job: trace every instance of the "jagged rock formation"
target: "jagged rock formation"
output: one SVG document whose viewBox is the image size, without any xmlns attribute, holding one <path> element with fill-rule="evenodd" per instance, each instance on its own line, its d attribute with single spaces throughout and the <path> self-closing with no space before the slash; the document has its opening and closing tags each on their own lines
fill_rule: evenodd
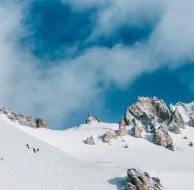
<svg viewBox="0 0 194 190">
<path fill-rule="evenodd" d="M 137 138 L 142 138 L 142 129 L 137 123 L 134 128 L 133 136 Z"/>
<path fill-rule="evenodd" d="M 185 123 L 183 119 L 183 118 L 179 112 L 178 108 L 176 107 L 174 112 L 172 114 L 170 119 L 169 124 L 171 124 L 175 126 L 176 124 L 177 127 L 185 129 Z"/>
<path fill-rule="evenodd" d="M 174 111 L 176 107 L 177 108 L 181 116 L 184 116 L 183 119 L 186 123 L 192 125 L 192 118 L 194 118 L 194 101 L 191 102 L 186 104 L 181 102 L 178 102 L 174 107 Z"/>
<path fill-rule="evenodd" d="M 47 121 L 41 118 L 36 118 L 36 122 L 37 128 L 48 128 L 48 126 Z"/>
<path fill-rule="evenodd" d="M 89 137 L 87 137 L 86 143 L 89 145 L 95 145 L 95 142 L 93 136 L 92 135 Z"/>
<path fill-rule="evenodd" d="M 123 120 L 128 127 L 133 127 L 133 136 L 141 136 L 140 133 L 142 133 L 136 129 L 138 129 L 137 124 L 147 133 L 152 133 L 155 144 L 174 150 L 173 142 L 169 142 L 173 140 L 171 139 L 169 131 L 175 134 L 180 134 L 182 130 L 186 128 L 186 125 L 190 125 L 194 127 L 194 101 L 190 103 L 186 104 L 179 102 L 174 106 L 172 104 L 168 107 L 163 100 L 161 100 L 156 97 L 151 98 L 143 97 L 138 97 L 137 102 L 128 107 L 125 113 Z M 119 130 L 118 135 L 126 129 L 120 126 L 121 129 Z M 159 127 L 163 125 L 163 128 Z M 138 132 L 138 135 L 135 133 Z"/>
<path fill-rule="evenodd" d="M 101 121 L 98 117 L 94 117 L 89 114 L 88 114 L 86 118 L 86 123 L 96 122 L 100 123 Z"/>
<path fill-rule="evenodd" d="M 157 145 L 162 146 L 170 150 L 174 150 L 173 140 L 172 139 L 168 131 L 161 126 L 158 129 L 157 128 L 153 134 L 153 143 Z"/>
<path fill-rule="evenodd" d="M 127 123 L 128 125 L 132 124 L 132 122 L 134 119 L 139 121 L 145 128 L 146 132 L 148 132 L 153 133 L 156 126 L 155 125 L 156 122 L 160 123 L 164 122 L 168 123 L 168 122 L 170 118 L 170 111 L 163 100 L 160 100 L 157 98 L 156 97 L 152 98 L 138 97 L 137 103 L 131 105 L 127 110 L 125 114 L 124 119 Z"/>
<path fill-rule="evenodd" d="M 0 109 L 0 113 L 2 113 L 8 117 L 11 121 L 19 123 L 20 125 L 27 126 L 33 128 L 48 128 L 48 125 L 46 121 L 42 119 L 36 119 L 34 120 L 32 116 L 25 117 L 21 114 L 20 113 L 18 114 L 15 113 L 10 111 L 9 109 L 5 107 L 1 107 Z"/>
<path fill-rule="evenodd" d="M 111 130 L 109 130 L 104 134 L 103 138 L 103 142 L 107 143 L 111 143 L 112 138 L 113 139 L 116 139 L 117 137 L 117 133 L 116 135 L 115 131 Z"/>
<path fill-rule="evenodd" d="M 117 130 L 117 135 L 119 136 L 123 136 L 127 135 L 126 126 L 124 126 L 120 125 L 119 128 L 118 132 Z"/>
<path fill-rule="evenodd" d="M 160 182 L 160 179 L 155 177 L 150 177 L 150 175 L 146 172 L 141 171 L 134 168 L 129 168 L 127 172 L 127 177 L 128 183 L 126 185 L 125 190 L 162 190 L 163 188 L 163 187 Z"/>
<path fill-rule="evenodd" d="M 123 136 L 127 135 L 126 124 L 123 116 L 119 125 L 119 130 L 117 132 L 118 137 L 119 136 Z"/>
</svg>

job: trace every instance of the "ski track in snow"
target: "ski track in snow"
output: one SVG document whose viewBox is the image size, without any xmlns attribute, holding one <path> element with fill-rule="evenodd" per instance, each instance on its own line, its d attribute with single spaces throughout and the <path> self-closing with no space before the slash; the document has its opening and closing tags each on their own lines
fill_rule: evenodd
<svg viewBox="0 0 194 190">
<path fill-rule="evenodd" d="M 145 139 L 139 139 L 129 136 L 125 136 L 112 141 L 112 145 L 105 144 L 101 141 L 100 137 L 110 128 L 115 130 L 118 129 L 118 124 L 96 123 L 75 128 L 64 131 L 54 131 L 47 129 L 34 129 L 14 123 L 7 119 L 5 115 L 1 114 L 0 119 L 0 178 L 1 190 L 93 190 L 123 190 L 127 181 L 126 177 L 127 169 L 131 167 L 137 167 L 148 172 L 153 176 L 159 177 L 163 186 L 168 190 L 194 190 L 194 148 L 188 146 L 189 141 L 194 141 L 194 128 L 188 127 L 179 135 L 172 135 L 175 143 L 176 151 L 174 152 L 162 147 L 157 146 L 150 142 L 150 138 L 144 134 Z M 94 135 L 96 145 L 90 146 L 82 143 L 89 135 Z M 34 153 L 32 148 L 39 148 L 39 152 Z M 123 148 L 124 144 L 128 144 L 129 148 Z M 186 135 L 189 140 L 182 138 Z M 26 148 L 27 143 L 31 149 Z M 128 127 L 129 133 L 131 129 Z"/>
</svg>

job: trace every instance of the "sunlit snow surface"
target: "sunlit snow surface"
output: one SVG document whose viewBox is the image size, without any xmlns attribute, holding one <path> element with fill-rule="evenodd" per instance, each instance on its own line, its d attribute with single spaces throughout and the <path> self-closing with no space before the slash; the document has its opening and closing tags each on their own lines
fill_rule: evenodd
<svg viewBox="0 0 194 190">
<path fill-rule="evenodd" d="M 187 146 L 189 142 L 194 140 L 194 128 L 187 126 L 187 130 L 182 130 L 182 134 L 178 135 L 172 135 L 176 151 L 171 151 L 162 147 L 157 146 L 152 143 L 152 137 L 145 133 L 143 139 L 137 139 L 129 135 L 118 139 L 112 141 L 111 145 L 102 142 L 101 137 L 108 129 L 118 130 L 118 124 L 100 123 L 87 124 L 64 131 L 54 131 L 46 129 L 34 129 L 14 123 L 9 120 L 2 113 L 0 124 L 0 159 L 0 178 L 1 190 L 86 190 L 90 190 L 94 189 L 101 190 L 123 190 L 126 183 L 126 176 L 127 168 L 132 167 L 138 167 L 144 171 L 149 172 L 151 176 L 159 177 L 163 186 L 169 190 L 194 190 L 194 147 Z M 93 135 L 97 145 L 92 146 L 84 144 L 83 142 L 89 135 Z M 39 152 L 34 153 L 32 148 L 39 148 Z M 126 143 L 129 148 L 123 148 Z M 30 149 L 25 146 L 29 143 Z M 132 129 L 128 129 L 130 135 Z M 189 139 L 183 139 L 186 135 Z"/>
</svg>

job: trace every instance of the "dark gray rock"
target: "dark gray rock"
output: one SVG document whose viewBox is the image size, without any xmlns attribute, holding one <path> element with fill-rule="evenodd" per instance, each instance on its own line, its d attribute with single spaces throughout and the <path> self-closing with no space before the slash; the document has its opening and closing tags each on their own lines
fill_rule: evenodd
<svg viewBox="0 0 194 190">
<path fill-rule="evenodd" d="M 192 147 L 193 147 L 193 142 L 189 142 L 189 144 L 188 145 Z"/>
</svg>

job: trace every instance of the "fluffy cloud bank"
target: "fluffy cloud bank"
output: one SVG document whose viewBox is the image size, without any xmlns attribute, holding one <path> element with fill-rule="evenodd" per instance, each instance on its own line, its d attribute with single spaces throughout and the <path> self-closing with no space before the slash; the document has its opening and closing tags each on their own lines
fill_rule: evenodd
<svg viewBox="0 0 194 190">
<path fill-rule="evenodd" d="M 31 53 L 21 48 L 18 44 L 19 39 L 27 32 L 21 21 L 27 14 L 26 9 L 27 5 L 24 3 L 10 3 L 8 2 L 0 3 L 0 49 L 1 53 L 0 60 L 0 103 L 8 106 L 18 111 L 34 115 L 39 115 L 45 117 L 49 120 L 53 120 L 62 121 L 68 119 L 68 116 L 82 110 L 87 110 L 91 104 L 99 103 L 99 99 L 103 99 L 103 93 L 112 83 L 116 84 L 119 88 L 123 88 L 133 82 L 134 79 L 145 72 L 151 72 L 163 66 L 167 66 L 173 69 L 189 61 L 192 62 L 194 54 L 194 23 L 192 19 L 194 15 L 194 4 L 192 0 L 165 1 L 159 0 L 149 0 L 133 1 L 123 0 L 119 1 L 113 0 L 108 0 L 101 3 L 99 1 L 87 0 L 82 1 L 72 0 L 73 1 L 63 0 L 63 3 L 69 4 L 76 11 L 86 11 L 86 9 L 97 8 L 97 18 L 93 23 L 92 33 L 88 37 L 84 43 L 89 43 L 101 36 L 112 36 L 121 26 L 133 26 L 143 28 L 148 25 L 153 26 L 153 29 L 148 38 L 141 40 L 130 46 L 122 44 L 115 44 L 112 48 L 104 47 L 88 47 L 85 51 L 75 55 L 67 60 L 53 61 L 58 63 L 42 70 L 39 66 L 41 61 Z"/>
</svg>

